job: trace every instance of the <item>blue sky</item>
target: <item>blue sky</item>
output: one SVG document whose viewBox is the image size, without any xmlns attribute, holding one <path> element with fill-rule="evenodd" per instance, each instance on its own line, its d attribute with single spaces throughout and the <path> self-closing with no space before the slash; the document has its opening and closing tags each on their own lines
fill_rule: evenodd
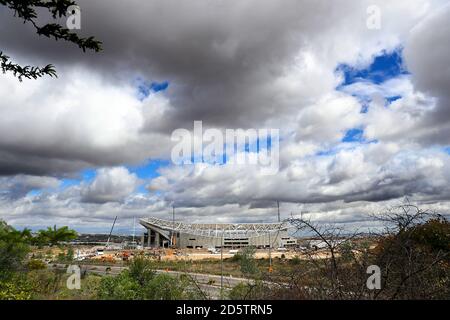
<svg viewBox="0 0 450 320">
<path fill-rule="evenodd" d="M 343 81 L 336 89 L 339 91 L 344 91 L 352 85 L 360 83 L 367 84 L 380 85 L 391 79 L 410 74 L 404 65 L 403 52 L 403 48 L 398 48 L 390 52 L 388 51 L 384 51 L 380 54 L 374 57 L 371 63 L 367 66 L 363 68 L 356 67 L 345 64 L 339 64 L 335 71 L 343 76 Z M 362 114 L 368 112 L 368 107 L 373 97 L 366 95 L 361 95 L 353 94 L 360 102 L 362 106 L 361 110 Z M 401 95 L 394 94 L 396 95 L 385 96 L 386 104 L 387 105 L 401 98 Z"/>
<path fill-rule="evenodd" d="M 384 51 L 379 55 L 375 56 L 370 65 L 364 68 L 358 68 L 345 64 L 341 64 L 336 68 L 336 72 L 343 74 L 344 79 L 342 83 L 339 87 L 349 85 L 358 82 L 370 82 L 376 84 L 380 84 L 392 78 L 409 74 L 404 65 L 402 54 L 402 48 L 398 48 L 392 52 Z"/>
<path fill-rule="evenodd" d="M 130 172 L 135 174 L 141 179 L 147 181 L 160 175 L 158 171 L 161 167 L 168 166 L 170 162 L 167 160 L 154 159 L 156 160 L 149 160 L 142 164 L 133 166 L 134 165 L 129 165 L 125 166 Z M 88 183 L 95 179 L 96 175 L 96 169 L 86 169 L 80 172 L 80 178 L 66 179 L 62 179 L 61 181 L 60 189 L 62 189 L 82 183 Z M 145 184 L 143 184 L 138 188 L 137 192 L 148 192 L 145 188 Z M 41 190 L 30 190 L 30 195 L 34 194 L 38 194 Z"/>
<path fill-rule="evenodd" d="M 135 81 L 137 87 L 137 91 L 138 99 L 142 100 L 146 98 L 152 93 L 154 93 L 167 90 L 169 86 L 169 81 L 155 82 L 143 80 L 142 78 L 137 78 Z"/>
<path fill-rule="evenodd" d="M 389 80 L 400 76 L 409 74 L 404 65 L 402 54 L 402 48 L 398 48 L 390 52 L 384 51 L 380 54 L 374 57 L 369 65 L 363 68 L 359 68 L 346 64 L 341 64 L 336 68 L 336 72 L 342 74 L 343 80 L 336 89 L 345 92 L 346 87 L 359 83 L 379 85 Z M 342 142 L 347 143 L 367 143 L 364 134 L 364 127 L 358 127 L 356 128 L 349 128 L 343 135 Z M 361 113 L 367 113 L 371 101 L 371 97 L 366 95 L 357 95 L 353 95 L 359 100 L 362 106 Z M 385 96 L 387 106 L 391 103 L 401 98 L 401 95 L 396 95 L 392 96 Z M 325 150 L 318 153 L 320 155 L 333 154 L 332 150 Z M 368 143 L 376 143 L 376 141 L 371 141 Z"/>
</svg>

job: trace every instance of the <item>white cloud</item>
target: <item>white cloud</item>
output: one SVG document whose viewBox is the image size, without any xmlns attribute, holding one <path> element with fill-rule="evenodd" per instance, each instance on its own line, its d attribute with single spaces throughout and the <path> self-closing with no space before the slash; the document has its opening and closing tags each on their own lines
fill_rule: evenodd
<svg viewBox="0 0 450 320">
<path fill-rule="evenodd" d="M 98 169 L 95 179 L 88 185 L 81 188 L 82 201 L 87 202 L 99 203 L 114 202 L 118 202 L 122 201 L 132 193 L 133 193 L 139 184 L 139 180 L 135 173 L 130 173 L 125 167 L 116 167 L 114 168 L 106 168 Z"/>
<path fill-rule="evenodd" d="M 153 95 L 141 102 L 136 97 L 136 91 L 130 84 L 119 87 L 102 81 L 100 77 L 85 71 L 73 71 L 63 75 L 63 80 L 45 79 L 20 83 L 8 75 L 0 77 L 0 94 L 3 98 L 0 102 L 0 173 L 7 174 L 25 173 L 36 174 L 55 174 L 70 173 L 91 166 L 117 165 L 123 163 L 139 163 L 153 156 L 163 156 L 169 153 L 168 137 L 157 132 L 144 132 L 145 127 L 150 127 L 160 119 L 161 115 L 170 108 L 166 99 L 161 94 Z M 58 91 L 53 89 L 58 85 Z"/>
</svg>

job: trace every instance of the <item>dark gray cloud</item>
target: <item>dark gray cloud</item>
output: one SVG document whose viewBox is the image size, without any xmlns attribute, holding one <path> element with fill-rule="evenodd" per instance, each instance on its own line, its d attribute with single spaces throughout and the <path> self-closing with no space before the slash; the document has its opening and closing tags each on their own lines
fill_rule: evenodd
<svg viewBox="0 0 450 320">
<path fill-rule="evenodd" d="M 8 200 L 14 200 L 19 199 L 23 197 L 33 190 L 51 189 L 55 189 L 59 186 L 60 182 L 58 179 L 50 177 L 29 176 L 23 175 L 18 175 L 13 177 L 7 178 L 0 178 L 0 198 Z"/>
<path fill-rule="evenodd" d="M 419 126 L 423 130 L 424 128 L 428 129 L 422 138 L 425 143 L 433 143 L 450 144 L 450 71 L 448 67 L 450 63 L 450 30 L 448 26 L 448 22 L 450 18 L 450 4 L 448 4 L 436 9 L 425 19 L 412 30 L 405 48 L 405 56 L 407 65 L 412 74 L 412 80 L 416 89 L 424 92 L 436 99 L 436 107 L 423 118 Z"/>
<path fill-rule="evenodd" d="M 169 95 L 174 106 L 159 123 L 153 123 L 152 129 L 164 129 L 170 131 L 200 118 L 214 126 L 250 127 L 286 113 L 292 113 L 314 100 L 316 94 L 333 88 L 333 68 L 342 60 L 352 60 L 362 53 L 344 42 L 364 42 L 364 46 L 376 48 L 377 41 L 388 32 L 399 32 L 387 21 L 384 32 L 372 33 L 366 27 L 366 9 L 373 1 L 306 1 L 285 0 L 281 2 L 248 0 L 233 3 L 229 1 L 181 1 L 177 0 L 161 1 L 110 1 L 106 4 L 100 1 L 81 0 L 82 16 L 82 34 L 96 36 L 104 42 L 104 52 L 97 54 L 83 54 L 68 44 L 55 43 L 48 39 L 40 39 L 33 34 L 31 26 L 24 25 L 4 12 L 2 16 L 2 23 L 9 26 L 10 32 L 1 34 L 0 43 L 26 61 L 54 62 L 62 68 L 61 73 L 68 67 L 79 64 L 85 65 L 108 78 L 128 81 L 138 74 L 151 81 L 170 80 Z M 295 67 L 295 60 L 302 51 L 311 51 L 328 70 L 321 77 L 323 90 L 310 90 L 309 86 L 299 86 L 295 96 L 283 95 L 284 88 L 277 85 L 277 80 L 281 79 Z M 386 17 L 404 9 L 402 5 L 388 7 L 384 1 L 374 1 L 380 3 Z M 299 73 L 299 81 L 308 81 L 309 72 Z M 337 33 L 344 34 L 344 38 L 336 37 Z M 405 27 L 399 22 L 397 30 Z"/>
</svg>

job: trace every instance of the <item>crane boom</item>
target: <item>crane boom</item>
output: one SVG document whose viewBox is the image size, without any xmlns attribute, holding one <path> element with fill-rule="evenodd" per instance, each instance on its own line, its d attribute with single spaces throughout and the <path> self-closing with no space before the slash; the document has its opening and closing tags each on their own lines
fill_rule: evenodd
<svg viewBox="0 0 450 320">
<path fill-rule="evenodd" d="M 113 231 L 113 229 L 115 225 L 117 218 L 117 216 L 116 216 L 112 225 L 107 241 L 106 248 L 108 247 L 110 240 L 111 235 Z"/>
</svg>

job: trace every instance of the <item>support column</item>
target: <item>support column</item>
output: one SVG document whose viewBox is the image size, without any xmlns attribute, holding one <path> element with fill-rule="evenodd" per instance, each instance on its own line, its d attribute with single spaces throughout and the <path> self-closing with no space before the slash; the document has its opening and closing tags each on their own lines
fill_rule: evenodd
<svg viewBox="0 0 450 320">
<path fill-rule="evenodd" d="M 148 238 L 147 239 L 147 246 L 150 247 L 151 247 L 151 229 L 147 229 Z"/>
<path fill-rule="evenodd" d="M 155 232 L 155 247 L 158 248 L 159 248 L 160 244 L 160 234 L 157 232 Z"/>
</svg>

